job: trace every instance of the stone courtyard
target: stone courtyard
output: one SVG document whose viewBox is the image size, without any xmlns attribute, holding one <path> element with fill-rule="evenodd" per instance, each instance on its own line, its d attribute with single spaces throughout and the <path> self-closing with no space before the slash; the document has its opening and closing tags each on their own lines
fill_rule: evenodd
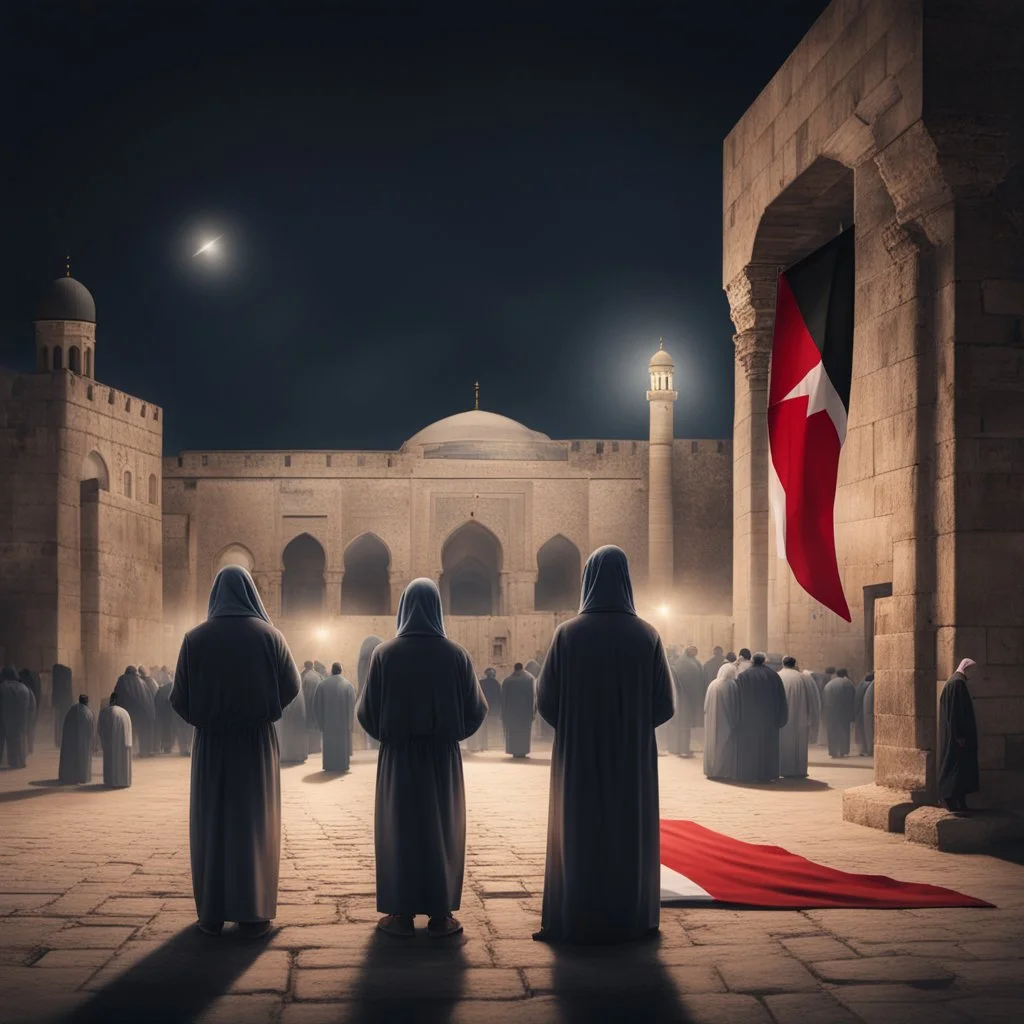
<svg viewBox="0 0 1024 1024">
<path fill-rule="evenodd" d="M 954 887 L 997 904 L 994 910 L 765 911 L 702 907 L 663 910 L 660 940 L 637 948 L 558 952 L 529 938 L 540 922 L 550 752 L 537 748 L 529 761 L 515 763 L 496 752 L 465 756 L 469 823 L 462 941 L 432 944 L 422 935 L 407 945 L 375 933 L 373 842 L 374 753 L 360 751 L 348 776 L 324 775 L 316 754 L 304 765 L 283 768 L 283 853 L 277 929 L 264 941 L 204 937 L 195 930 L 188 861 L 189 762 L 174 755 L 135 762 L 135 784 L 127 791 L 105 791 L 97 784 L 72 790 L 55 787 L 56 752 L 39 748 L 26 771 L 0 771 L 0 1021 L 233 1021 L 314 1024 L 331 1021 L 580 1022 L 599 1020 L 702 1022 L 908 1022 L 1019 1021 L 1024 991 L 1024 870 L 1014 849 L 1004 858 L 944 854 L 904 842 L 901 837 L 841 822 L 841 792 L 870 778 L 869 763 L 855 757 L 836 766 L 812 750 L 812 781 L 751 788 L 708 783 L 698 760 L 661 757 L 662 817 L 688 818 L 747 841 L 776 844 L 835 867 Z"/>
</svg>

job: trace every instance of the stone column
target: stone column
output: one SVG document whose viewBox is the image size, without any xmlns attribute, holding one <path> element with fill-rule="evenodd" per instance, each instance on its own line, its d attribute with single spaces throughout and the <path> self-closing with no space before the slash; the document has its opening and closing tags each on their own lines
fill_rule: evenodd
<svg viewBox="0 0 1024 1024">
<path fill-rule="evenodd" d="M 767 395 L 772 330 L 779 268 L 773 265 L 749 264 L 726 288 L 735 327 L 735 373 L 733 529 L 733 615 L 736 646 L 766 650 L 768 641 L 768 561 L 769 541 Z"/>
<path fill-rule="evenodd" d="M 341 592 L 344 575 L 344 570 L 324 571 L 325 590 L 324 613 L 328 616 L 337 616 L 341 614 Z"/>
<path fill-rule="evenodd" d="M 262 591 L 261 595 L 268 614 L 273 621 L 282 616 L 282 587 L 283 571 L 273 571 L 260 574 L 259 578 Z"/>
<path fill-rule="evenodd" d="M 408 583 L 407 574 L 396 570 L 393 570 L 388 573 L 390 592 L 390 614 L 396 614 L 401 596 Z"/>
</svg>

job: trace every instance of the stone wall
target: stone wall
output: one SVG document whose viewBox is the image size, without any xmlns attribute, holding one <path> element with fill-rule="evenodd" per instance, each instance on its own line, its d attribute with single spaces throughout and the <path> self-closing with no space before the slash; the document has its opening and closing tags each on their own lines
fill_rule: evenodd
<svg viewBox="0 0 1024 1024">
<path fill-rule="evenodd" d="M 965 654 L 980 662 L 973 688 L 982 738 L 983 803 L 996 806 L 1024 805 L 1020 736 L 1024 720 L 1024 609 L 1012 558 L 1024 542 L 1020 406 L 1023 234 L 1020 221 L 1022 140 L 1011 97 L 1020 95 L 1024 6 L 996 0 L 835 0 L 725 141 L 724 280 L 736 323 L 737 381 L 734 466 L 734 601 L 738 630 L 814 665 L 844 661 L 858 674 L 869 667 L 864 588 L 892 583 L 892 597 L 879 604 L 875 618 L 876 780 L 898 802 L 923 802 L 934 797 L 936 688 Z M 856 230 L 855 348 L 848 433 L 841 460 L 835 512 L 837 553 L 853 620 L 849 626 L 808 599 L 776 554 L 767 512 L 765 406 L 775 280 L 778 271 L 816 248 L 852 219 Z"/>
</svg>

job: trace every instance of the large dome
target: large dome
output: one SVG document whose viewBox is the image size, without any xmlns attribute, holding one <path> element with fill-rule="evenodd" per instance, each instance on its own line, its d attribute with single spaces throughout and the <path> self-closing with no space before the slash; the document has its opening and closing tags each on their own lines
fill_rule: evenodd
<svg viewBox="0 0 1024 1024">
<path fill-rule="evenodd" d="M 426 458 L 465 458 L 469 459 L 548 460 L 564 458 L 565 446 L 553 441 L 546 435 L 505 416 L 480 410 L 472 410 L 444 418 L 422 429 L 404 444 L 402 450 L 415 452 Z"/>
<path fill-rule="evenodd" d="M 96 319 L 95 303 L 93 297 L 87 288 L 74 278 L 67 276 L 55 279 L 48 287 L 37 308 L 36 321 L 59 320 L 80 321 L 95 323 Z"/>
</svg>

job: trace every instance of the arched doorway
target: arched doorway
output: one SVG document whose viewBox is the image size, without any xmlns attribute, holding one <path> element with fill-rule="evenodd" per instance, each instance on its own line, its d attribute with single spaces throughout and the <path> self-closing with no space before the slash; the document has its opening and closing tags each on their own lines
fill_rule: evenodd
<svg viewBox="0 0 1024 1024">
<path fill-rule="evenodd" d="M 390 613 L 390 592 L 389 573 L 390 557 L 387 547 L 374 533 L 364 533 L 351 542 L 344 553 L 344 575 L 342 583 L 341 610 L 343 614 L 368 615 L 385 615 Z"/>
<path fill-rule="evenodd" d="M 548 540 L 537 552 L 538 579 L 535 588 L 535 611 L 559 611 L 576 609 L 579 605 L 581 573 L 581 557 L 578 548 L 563 535 L 557 534 Z"/>
<path fill-rule="evenodd" d="M 442 571 L 440 587 L 443 602 L 448 615 L 500 615 L 500 573 L 502 565 L 502 548 L 496 536 L 479 523 L 469 522 L 455 530 L 449 537 L 442 550 Z"/>
<path fill-rule="evenodd" d="M 301 534 L 290 542 L 283 551 L 282 609 L 284 616 L 295 616 L 322 612 L 324 601 L 324 572 L 326 560 L 324 550 L 318 541 L 309 534 Z"/>
<path fill-rule="evenodd" d="M 254 566 L 254 556 L 245 546 L 237 543 L 232 543 L 225 547 L 220 553 L 215 560 L 213 571 L 214 576 L 221 569 L 227 566 L 240 566 L 252 573 Z"/>
<path fill-rule="evenodd" d="M 83 482 L 93 480 L 98 481 L 98 487 L 102 490 L 109 490 L 109 474 L 107 466 L 102 456 L 97 451 L 92 451 L 83 459 L 82 474 L 81 478 Z"/>
</svg>

